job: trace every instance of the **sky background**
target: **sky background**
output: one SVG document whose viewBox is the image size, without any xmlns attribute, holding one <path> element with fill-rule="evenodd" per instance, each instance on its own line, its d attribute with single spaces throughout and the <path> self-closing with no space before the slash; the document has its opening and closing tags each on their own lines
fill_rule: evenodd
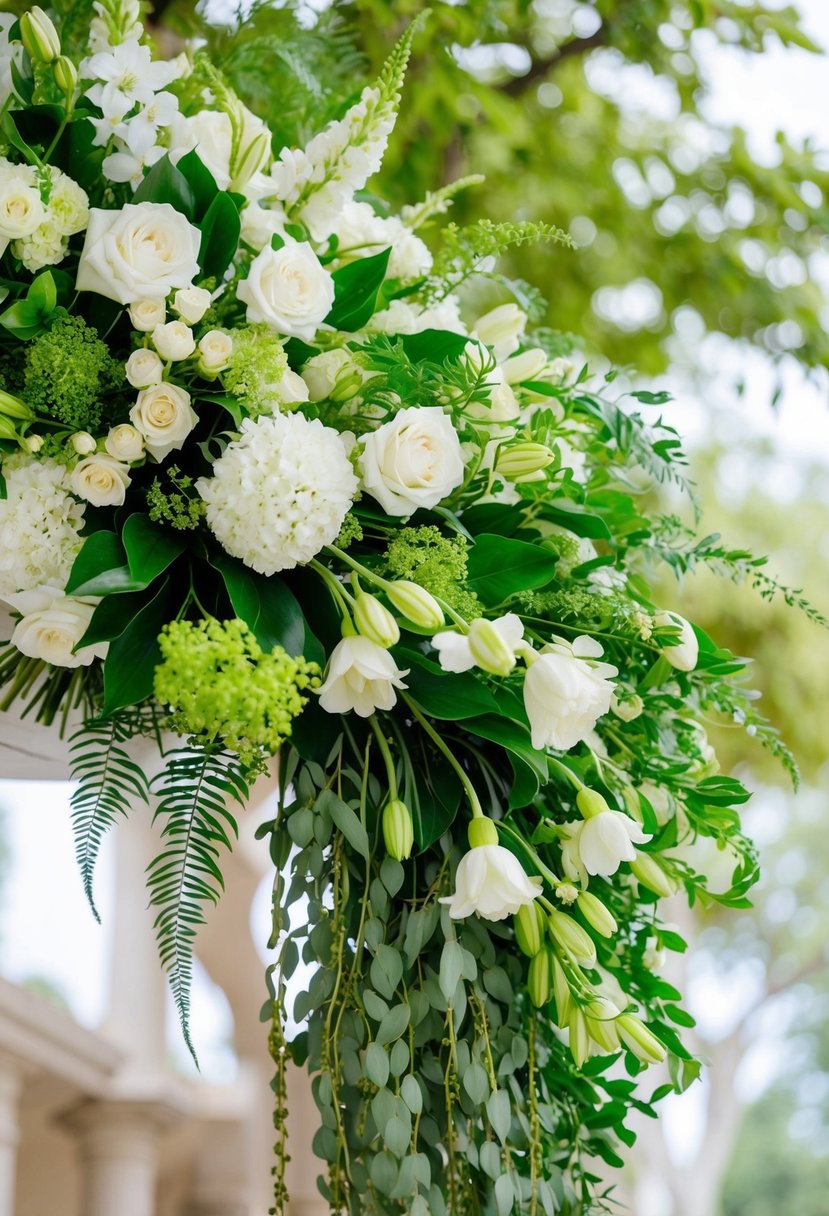
<svg viewBox="0 0 829 1216">
<path fill-rule="evenodd" d="M 0 973 L 15 982 L 42 976 L 61 994 L 79 1021 L 91 1027 L 98 1023 L 106 1010 L 107 913 L 112 907 L 113 870 L 110 851 L 105 844 L 98 872 L 97 894 L 104 925 L 98 927 L 88 910 L 75 867 L 68 809 L 69 786 L 59 783 L 0 782 L 0 805 L 3 809 L 2 833 L 8 854 L 0 890 Z M 720 372 L 704 407 L 676 374 L 666 378 L 678 399 L 669 418 L 691 445 L 713 438 L 735 441 L 749 432 L 769 437 L 775 453 L 771 467 L 764 468 L 764 487 L 786 498 L 797 488 L 797 467 L 805 458 L 829 464 L 829 413 L 825 389 L 808 382 L 793 362 L 782 370 L 783 395 L 776 409 L 770 407 L 774 377 L 765 359 L 714 336 L 701 344 L 699 356 Z M 713 120 L 744 125 L 757 156 L 773 164 L 775 131 L 782 129 L 791 140 L 811 139 L 829 150 L 826 58 L 774 48 L 761 58 L 717 46 L 705 35 L 701 36 L 712 93 L 706 109 Z M 193 1002 L 194 1037 L 199 1046 L 203 1076 L 222 1081 L 232 1073 L 232 1056 L 225 1046 L 230 1028 L 229 1015 L 222 995 L 203 976 L 198 977 Z M 678 1157 L 696 1133 L 693 1093 L 666 1106 Z M 809 34 L 821 45 L 829 48 L 829 1 L 799 0 Z M 263 941 L 268 935 L 268 879 L 252 909 L 256 938 Z M 191 1067 L 171 1019 L 170 1050 L 186 1071 Z M 756 474 L 735 456 L 734 477 L 746 483 Z M 761 1057 L 755 1062 L 754 1088 L 761 1084 L 769 1063 Z M 736 398 L 732 387 L 738 372 L 748 385 L 742 399 Z M 643 99 L 649 91 L 647 81 L 641 81 Z M 720 1001 L 725 1018 L 729 1005 Z"/>
</svg>

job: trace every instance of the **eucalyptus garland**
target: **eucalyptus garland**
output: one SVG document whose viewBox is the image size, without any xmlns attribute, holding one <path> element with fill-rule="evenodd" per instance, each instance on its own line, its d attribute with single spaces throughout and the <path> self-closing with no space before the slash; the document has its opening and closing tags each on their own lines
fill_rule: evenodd
<svg viewBox="0 0 829 1216">
<path fill-rule="evenodd" d="M 470 177 L 394 214 L 368 189 L 393 127 L 414 28 L 396 46 L 381 77 L 303 148 L 280 147 L 202 48 L 168 62 L 153 57 L 135 0 L 96 0 L 90 13 L 75 5 L 58 25 L 40 8 L 0 20 L 0 451 L 0 593 L 15 621 L 0 658 L 3 705 L 75 731 L 73 816 L 83 883 L 92 903 L 94 862 L 104 833 L 124 815 L 153 806 L 161 848 L 147 875 L 160 948 L 187 1039 L 194 940 L 206 906 L 220 898 L 223 866 L 253 782 L 278 755 L 282 796 L 261 832 L 275 872 L 266 1022 L 276 1073 L 274 1210 L 286 1210 L 285 1068 L 289 1057 L 307 1068 L 321 1119 L 313 1141 L 332 1214 L 576 1213 L 606 1210 L 598 1162 L 617 1167 L 634 1138 L 628 1119 L 700 1074 L 681 1034 L 694 1023 L 659 968 L 665 953 L 687 947 L 659 910 L 668 897 L 743 907 L 757 874 L 755 852 L 739 828 L 746 789 L 720 770 L 702 724 L 712 718 L 740 724 L 791 765 L 786 748 L 760 715 L 740 660 L 670 609 L 652 589 L 661 572 L 703 562 L 776 592 L 761 563 L 655 507 L 662 483 L 687 491 L 680 438 L 658 413 L 667 394 L 618 391 L 614 372 L 596 378 L 575 356 L 575 340 L 537 327 L 539 292 L 510 282 L 497 259 L 518 243 L 568 240 L 546 224 L 446 222 L 456 191 L 481 186 Z M 153 782 L 129 755 L 133 736 L 179 737 Z M 293 998 L 290 982 L 300 964 L 313 969 L 310 983 Z M 725 895 L 708 890 L 712 865 L 732 878 Z"/>
</svg>

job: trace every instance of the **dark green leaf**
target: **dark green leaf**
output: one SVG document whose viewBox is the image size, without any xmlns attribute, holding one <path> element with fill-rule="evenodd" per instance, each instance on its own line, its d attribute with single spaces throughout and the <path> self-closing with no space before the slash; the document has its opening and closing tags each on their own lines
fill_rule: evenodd
<svg viewBox="0 0 829 1216">
<path fill-rule="evenodd" d="M 147 173 L 133 195 L 131 203 L 149 202 L 157 204 L 169 204 L 184 215 L 192 222 L 195 214 L 195 195 L 187 179 L 177 166 L 173 165 L 166 153 Z"/>
<path fill-rule="evenodd" d="M 494 697 L 484 683 L 471 673 L 446 673 L 435 663 L 416 652 L 403 648 L 396 648 L 394 653 L 399 666 L 410 669 L 406 681 L 410 694 L 428 716 L 441 720 L 460 720 L 484 714 L 497 712 L 498 706 Z"/>
<path fill-rule="evenodd" d="M 478 536 L 469 556 L 469 587 L 487 604 L 498 605 L 516 592 L 540 588 L 553 579 L 557 562 L 557 555 L 538 544 L 533 544 L 492 534 L 483 534 Z"/>
<path fill-rule="evenodd" d="M 385 277 L 391 250 L 390 248 L 374 256 L 360 259 L 342 267 L 333 274 L 335 293 L 334 305 L 326 318 L 326 323 L 337 329 L 352 332 L 361 329 L 372 316 L 376 308 L 378 293 Z"/>
<path fill-rule="evenodd" d="M 199 220 L 204 216 L 219 191 L 219 189 L 213 176 L 203 163 L 195 149 L 187 153 L 178 160 L 176 168 L 186 180 L 191 190 L 194 202 L 194 217 Z"/>
<path fill-rule="evenodd" d="M 224 553 L 214 552 L 209 555 L 210 564 L 221 574 L 234 612 L 249 625 L 263 649 L 268 653 L 278 644 L 289 654 L 296 657 L 306 653 L 306 625 L 298 602 L 280 576 L 276 575 L 268 577 L 258 574 Z"/>
<path fill-rule="evenodd" d="M 131 621 L 123 633 L 111 643 L 104 665 L 104 697 L 103 714 L 107 715 L 124 706 L 138 704 L 152 695 L 155 669 L 161 657 L 158 637 L 164 624 L 170 619 L 171 601 L 169 580 L 165 580 L 154 597 Z"/>
<path fill-rule="evenodd" d="M 223 192 L 217 194 L 211 203 L 201 223 L 201 240 L 198 261 L 204 275 L 219 278 L 225 273 L 237 251 L 241 228 L 241 224 L 238 209 L 229 195 Z"/>
</svg>

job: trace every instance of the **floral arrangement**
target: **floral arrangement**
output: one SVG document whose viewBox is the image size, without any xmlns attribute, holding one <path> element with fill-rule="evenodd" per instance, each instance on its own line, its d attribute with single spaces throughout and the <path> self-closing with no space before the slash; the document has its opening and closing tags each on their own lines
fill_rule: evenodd
<svg viewBox="0 0 829 1216">
<path fill-rule="evenodd" d="M 381 78 L 303 149 L 280 148 L 202 49 L 167 62 L 152 57 L 135 0 L 95 0 L 92 20 L 56 26 L 40 8 L 0 20 L 0 449 L 0 595 L 14 615 L 13 634 L 0 653 L 3 704 L 74 730 L 76 850 L 89 900 L 101 836 L 122 815 L 151 801 L 161 844 L 148 878 L 160 949 L 187 1036 L 193 941 L 206 905 L 220 897 L 221 871 L 252 781 L 278 756 L 283 794 L 261 831 L 274 859 L 273 963 L 265 1012 L 276 1071 L 275 1212 L 285 1206 L 284 1068 L 288 1056 L 308 1067 L 321 1120 L 314 1142 L 332 1212 L 432 1214 L 588 1212 L 603 1207 L 595 1159 L 617 1166 L 628 1117 L 699 1074 L 680 1032 L 693 1023 L 659 964 L 686 943 L 660 916 L 660 901 L 678 895 L 742 907 L 757 870 L 736 809 L 748 793 L 719 769 L 701 722 L 713 713 L 742 724 L 786 758 L 739 676 L 745 664 L 653 598 L 653 572 L 708 561 L 736 575 L 757 573 L 757 560 L 695 534 L 646 495 L 659 482 L 685 486 L 677 433 L 654 414 L 666 394 L 613 395 L 614 373 L 596 379 L 574 361 L 572 340 L 537 325 L 537 292 L 500 272 L 497 257 L 518 242 L 567 238 L 542 224 L 444 223 L 460 182 L 394 214 L 368 188 L 392 131 L 413 30 L 395 47 Z M 178 738 L 152 784 L 128 753 L 131 737 Z M 302 959 L 314 977 L 288 1008 L 290 978 Z M 667 1060 L 654 1093 L 639 1074 Z"/>
</svg>

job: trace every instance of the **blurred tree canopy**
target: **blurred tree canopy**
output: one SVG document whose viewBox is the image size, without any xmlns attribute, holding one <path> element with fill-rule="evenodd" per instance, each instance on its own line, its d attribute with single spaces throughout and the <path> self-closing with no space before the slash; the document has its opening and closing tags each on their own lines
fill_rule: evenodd
<svg viewBox="0 0 829 1216">
<path fill-rule="evenodd" d="M 766 167 L 753 160 L 743 131 L 714 126 L 705 118 L 706 50 L 720 43 L 756 56 L 775 43 L 806 52 L 818 51 L 803 31 L 795 6 L 728 0 L 433 0 L 411 67 L 400 122 L 383 171 L 382 190 L 395 203 L 414 200 L 436 186 L 474 171 L 486 174 L 486 186 L 464 192 L 455 205 L 455 219 L 541 219 L 571 229 L 577 249 L 533 248 L 514 255 L 514 274 L 548 286 L 551 326 L 580 334 L 587 346 L 615 362 L 655 375 L 667 366 L 666 341 L 675 332 L 695 340 L 704 329 L 746 339 L 777 360 L 788 352 L 809 369 L 829 368 L 829 340 L 819 317 L 825 301 L 814 256 L 826 248 L 828 168 L 817 150 L 777 139 L 778 164 Z M 298 115 L 324 122 L 377 70 L 396 35 L 425 7 L 422 0 L 335 0 L 327 6 L 289 2 L 257 4 L 243 22 L 244 39 L 223 66 L 235 85 L 269 121 L 279 142 L 302 142 L 311 132 Z M 192 0 L 154 0 L 155 20 L 184 33 L 192 29 Z M 221 27 L 232 7 L 230 0 L 202 0 L 213 28 L 209 38 L 221 57 Z"/>
</svg>

